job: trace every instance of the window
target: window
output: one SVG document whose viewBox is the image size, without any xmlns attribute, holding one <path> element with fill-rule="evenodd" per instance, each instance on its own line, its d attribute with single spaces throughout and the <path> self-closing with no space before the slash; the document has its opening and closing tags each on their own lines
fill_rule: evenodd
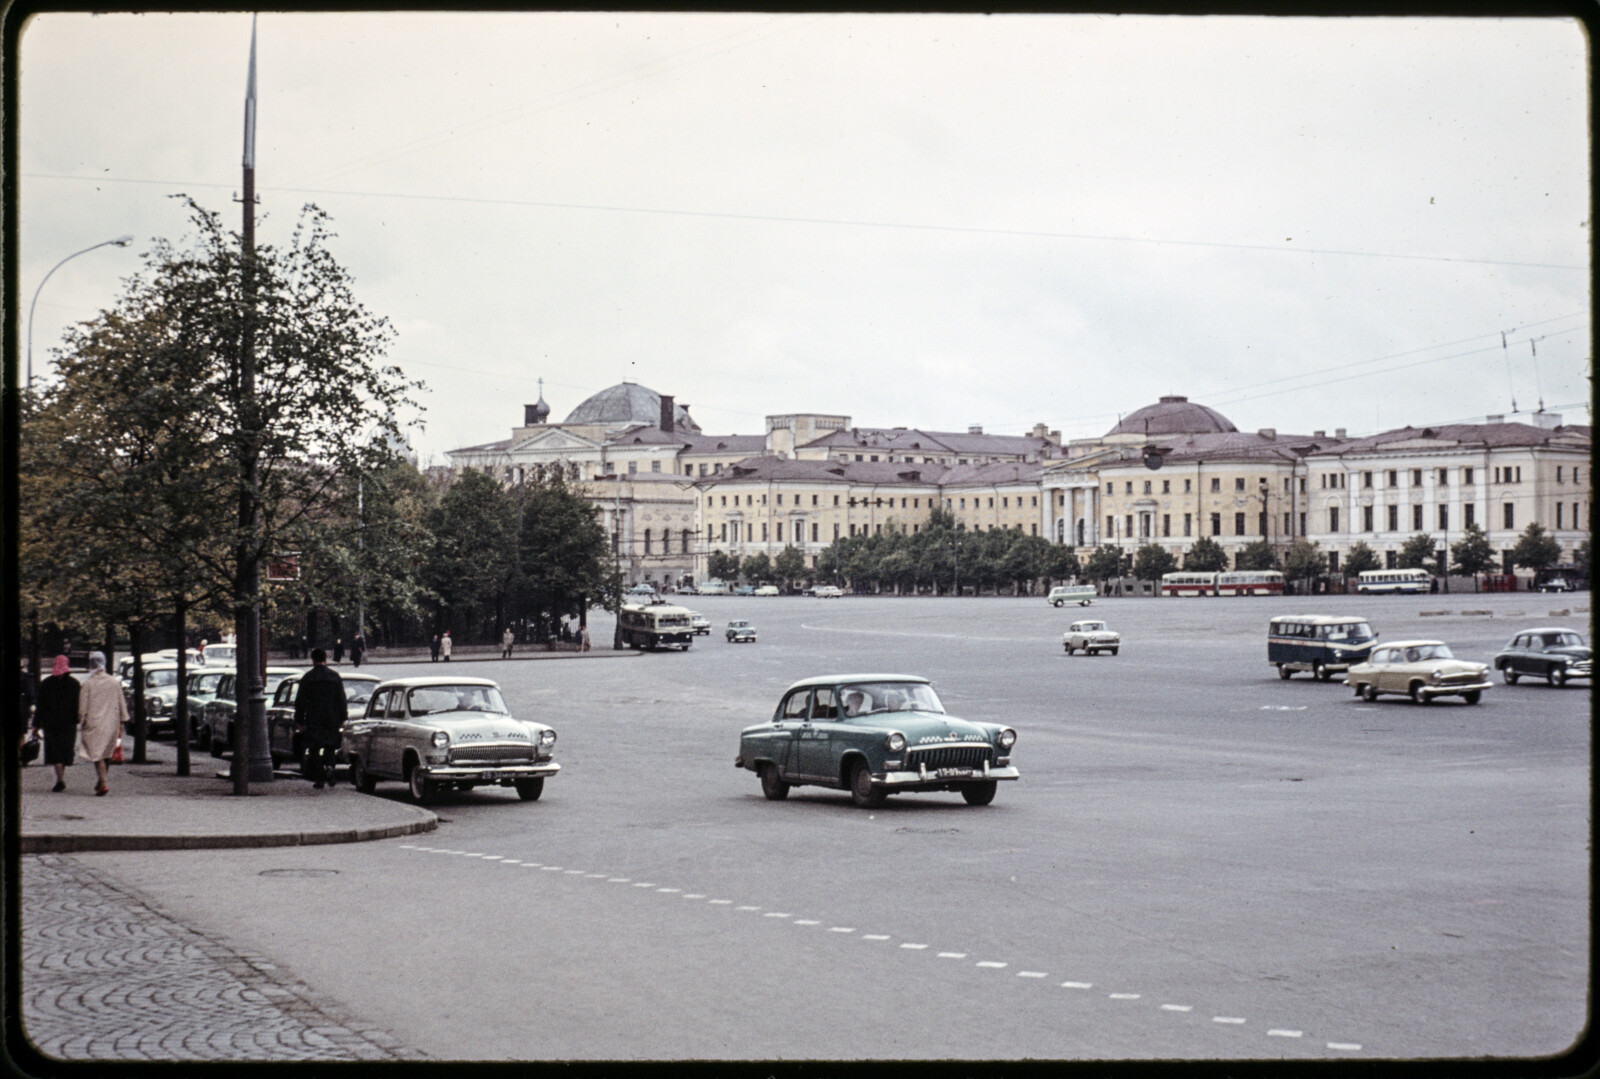
<svg viewBox="0 0 1600 1079">
<path fill-rule="evenodd" d="M 1387 507 L 1387 531 L 1399 531 L 1399 526 L 1398 519 L 1399 507 L 1396 505 L 1391 505 Z"/>
<path fill-rule="evenodd" d="M 818 542 L 818 533 L 819 527 L 818 523 L 814 522 L 811 525 L 811 542 L 814 543 Z"/>
<path fill-rule="evenodd" d="M 871 463 L 880 461 L 878 455 L 870 455 L 869 459 Z"/>
<path fill-rule="evenodd" d="M 1423 482 L 1421 469 L 1413 469 L 1411 472 L 1411 485 L 1414 487 L 1421 487 Z"/>
<path fill-rule="evenodd" d="M 1448 469 L 1444 468 L 1439 468 L 1438 473 L 1437 484 L 1440 486 L 1448 486 Z"/>
<path fill-rule="evenodd" d="M 780 543 L 783 542 L 783 522 L 778 522 L 775 526 L 775 540 Z"/>
<path fill-rule="evenodd" d="M 1374 507 L 1368 506 L 1362 507 L 1363 519 L 1363 531 L 1370 532 L 1375 531 L 1374 526 Z"/>
<path fill-rule="evenodd" d="M 1556 471 L 1556 482 L 1559 483 L 1563 482 L 1563 467 L 1558 465 Z"/>
<path fill-rule="evenodd" d="M 814 493 L 811 497 L 811 505 L 816 506 L 819 504 L 819 496 Z"/>
<path fill-rule="evenodd" d="M 1125 493 L 1129 495 L 1133 494 L 1133 486 L 1132 481 L 1127 481 L 1125 485 Z"/>
<path fill-rule="evenodd" d="M 1171 489 L 1170 480 L 1162 480 L 1162 494 L 1169 494 Z"/>
<path fill-rule="evenodd" d="M 1363 488 L 1371 488 L 1373 485 L 1373 473 L 1370 471 L 1364 471 L 1362 474 L 1362 484 Z"/>
<path fill-rule="evenodd" d="M 1555 505 L 1556 514 L 1555 523 L 1555 527 L 1559 529 L 1563 528 L 1563 504 L 1558 501 Z"/>
<path fill-rule="evenodd" d="M 1441 504 L 1438 508 L 1438 528 L 1442 531 L 1448 531 L 1449 525 L 1449 507 Z"/>
<path fill-rule="evenodd" d="M 631 474 L 637 472 L 637 461 L 629 461 L 627 471 Z"/>
<path fill-rule="evenodd" d="M 776 505 L 780 506 L 783 505 L 783 494 L 779 492 L 776 496 Z"/>
<path fill-rule="evenodd" d="M 1148 480 L 1144 480 L 1142 487 L 1142 493 L 1147 495 L 1152 493 L 1152 481 Z"/>
<path fill-rule="evenodd" d="M 727 496 L 723 495 L 724 496 L 720 496 L 720 504 L 723 508 L 727 506 Z"/>
<path fill-rule="evenodd" d="M 959 499 L 960 509 L 965 510 L 965 500 L 966 499 L 963 498 Z"/>
<path fill-rule="evenodd" d="M 1475 526 L 1475 504 L 1471 503 L 1467 503 L 1463 505 L 1463 526 L 1469 528 Z"/>
<path fill-rule="evenodd" d="M 1184 493 L 1192 493 L 1192 481 L 1187 478 L 1184 481 Z"/>
<path fill-rule="evenodd" d="M 841 527 L 839 523 L 835 522 L 833 525 L 833 539 L 836 540 L 840 537 L 840 531 Z"/>
<path fill-rule="evenodd" d="M 1107 485 L 1106 494 L 1110 495 L 1114 494 L 1114 485 L 1112 482 L 1108 482 Z"/>
<path fill-rule="evenodd" d="M 1210 534 L 1213 536 L 1221 536 L 1221 513 L 1210 513 Z"/>
<path fill-rule="evenodd" d="M 1299 522 L 1300 526 L 1299 531 L 1302 536 L 1306 534 L 1307 526 L 1307 514 L 1303 510 L 1300 514 Z"/>
<path fill-rule="evenodd" d="M 1106 538 L 1113 538 L 1115 531 L 1114 516 L 1108 515 L 1106 518 L 1106 527 L 1105 532 Z"/>
<path fill-rule="evenodd" d="M 1336 532 L 1340 531 L 1339 524 L 1339 509 L 1337 506 L 1329 507 L 1329 532 Z"/>
<path fill-rule="evenodd" d="M 1258 514 L 1258 532 L 1264 539 L 1268 534 L 1268 517 L 1267 512 L 1263 511 Z"/>
<path fill-rule="evenodd" d="M 1191 536 L 1192 522 L 1192 515 L 1186 512 L 1183 517 L 1183 536 L 1187 537 Z"/>
<path fill-rule="evenodd" d="M 644 554 L 649 555 L 651 551 L 651 529 L 647 528 L 643 530 L 643 542 Z"/>
<path fill-rule="evenodd" d="M 994 501 L 992 496 L 987 499 L 987 508 L 994 509 Z"/>
<path fill-rule="evenodd" d="M 1387 486 L 1393 488 L 1398 486 L 1398 470 L 1389 470 L 1387 474 Z"/>
<path fill-rule="evenodd" d="M 1472 485 L 1474 482 L 1474 468 L 1470 467 L 1464 467 L 1462 471 L 1462 481 L 1464 485 Z M 1575 474 L 1574 479 L 1577 479 Z"/>
<path fill-rule="evenodd" d="M 1503 528 L 1508 529 L 1514 529 L 1514 503 L 1503 503 Z"/>
<path fill-rule="evenodd" d="M 1132 537 L 1134 533 L 1134 521 L 1132 513 L 1125 516 L 1125 530 L 1123 534 L 1126 537 Z"/>
<path fill-rule="evenodd" d="M 1416 532 L 1421 532 L 1424 526 L 1423 521 L 1423 506 L 1419 505 L 1412 506 L 1412 530 Z"/>
<path fill-rule="evenodd" d="M 1212 477 L 1210 483 L 1210 491 L 1213 493 L 1220 493 L 1221 489 L 1221 483 L 1220 478 Z"/>
<path fill-rule="evenodd" d="M 657 473 L 661 472 L 661 460 L 651 460 L 651 470 L 653 473 Z"/>
<path fill-rule="evenodd" d="M 727 542 L 728 536 L 728 526 L 726 522 L 720 524 L 719 537 L 719 542 Z"/>
<path fill-rule="evenodd" d="M 1171 534 L 1171 518 L 1170 514 L 1162 514 L 1162 538 L 1170 538 Z"/>
<path fill-rule="evenodd" d="M 837 494 L 833 496 L 833 506 L 838 507 L 840 503 L 840 498 Z"/>
<path fill-rule="evenodd" d="M 1242 536 L 1246 534 L 1245 527 L 1245 514 L 1241 512 L 1234 513 L 1235 520 L 1234 523 L 1236 536 Z"/>
<path fill-rule="evenodd" d="M 1283 516 L 1283 530 L 1285 534 L 1289 534 L 1291 532 L 1292 524 L 1292 514 L 1286 511 Z"/>
<path fill-rule="evenodd" d="M 1235 478 L 1235 486 L 1234 490 L 1237 492 L 1243 492 L 1245 489 L 1245 481 L 1243 477 Z"/>
</svg>

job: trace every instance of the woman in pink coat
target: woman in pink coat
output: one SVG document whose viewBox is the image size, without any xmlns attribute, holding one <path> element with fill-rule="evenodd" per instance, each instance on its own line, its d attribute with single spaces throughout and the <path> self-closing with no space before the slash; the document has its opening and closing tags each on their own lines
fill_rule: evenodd
<svg viewBox="0 0 1600 1079">
<path fill-rule="evenodd" d="M 121 742 L 128 713 L 120 682 L 105 671 L 106 661 L 101 653 L 92 653 L 89 657 L 91 672 L 80 690 L 78 706 L 79 729 L 84 759 L 93 762 L 97 775 L 96 796 L 108 794 L 108 762 Z"/>
</svg>

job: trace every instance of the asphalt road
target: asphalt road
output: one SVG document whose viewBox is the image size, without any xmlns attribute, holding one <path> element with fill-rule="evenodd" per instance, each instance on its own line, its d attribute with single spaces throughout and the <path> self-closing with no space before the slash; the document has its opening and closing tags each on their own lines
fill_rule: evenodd
<svg viewBox="0 0 1600 1079">
<path fill-rule="evenodd" d="M 1496 684 L 1478 705 L 1358 700 L 1338 682 L 1280 681 L 1265 660 L 1265 624 L 1272 613 L 1364 613 L 1386 639 L 1442 638 L 1463 658 L 1486 660 L 1519 628 L 1556 623 L 1587 631 L 1587 612 L 1552 618 L 1551 609 L 1589 602 L 1583 595 L 1111 600 L 1057 610 L 1038 599 L 697 598 L 717 633 L 729 617 L 751 617 L 761 634 L 752 646 L 701 637 L 691 650 L 608 662 L 473 663 L 462 672 L 499 678 L 514 711 L 555 725 L 562 771 L 537 804 L 491 789 L 446 798 L 439 831 L 422 839 L 267 851 L 82 855 L 85 862 L 140 891 L 157 909 L 276 961 L 318 991 L 432 1057 L 468 1059 L 1370 1059 L 1556 1055 L 1583 1033 L 1589 977 L 1590 689 Z M 897 796 L 876 811 L 854 809 L 845 793 L 800 787 L 784 803 L 765 802 L 754 774 L 733 768 L 739 727 L 766 720 L 791 680 L 831 671 L 889 671 L 930 675 L 951 713 L 1015 725 L 1021 778 L 980 809 L 951 794 Z M 1065 656 L 1058 637 L 1072 619 L 1102 616 L 1124 635 L 1119 656 Z M 363 798 L 343 785 L 327 797 Z"/>
</svg>

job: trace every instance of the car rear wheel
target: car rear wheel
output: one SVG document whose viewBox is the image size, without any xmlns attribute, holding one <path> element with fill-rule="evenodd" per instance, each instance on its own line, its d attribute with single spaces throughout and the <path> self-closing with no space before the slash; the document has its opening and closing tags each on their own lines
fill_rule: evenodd
<svg viewBox="0 0 1600 1079">
<path fill-rule="evenodd" d="M 882 806 L 886 793 L 872 784 L 870 770 L 865 759 L 858 759 L 854 762 L 850 775 L 850 789 L 852 798 L 857 807 L 870 808 Z"/>
<path fill-rule="evenodd" d="M 1376 701 L 1378 694 L 1375 684 L 1364 684 L 1359 687 L 1360 693 L 1365 700 L 1369 702 Z"/>
<path fill-rule="evenodd" d="M 1287 667 L 1281 664 L 1278 667 L 1278 675 L 1281 680 L 1287 680 L 1292 676 L 1292 671 Z"/>
<path fill-rule="evenodd" d="M 377 779 L 367 772 L 360 756 L 351 756 L 349 765 L 352 785 L 361 793 L 370 794 L 375 791 Z"/>
<path fill-rule="evenodd" d="M 528 779 L 515 781 L 514 785 L 520 799 L 524 801 L 537 801 L 541 796 L 544 786 L 544 777 L 535 777 Z"/>
<path fill-rule="evenodd" d="M 762 790 L 766 800 L 778 801 L 783 800 L 788 796 L 791 786 L 780 778 L 776 765 L 769 763 L 761 765 L 759 773 Z"/>
<path fill-rule="evenodd" d="M 1411 699 L 1414 704 L 1423 705 L 1429 703 L 1430 697 L 1423 692 L 1423 687 L 1421 682 L 1415 682 L 1411 684 L 1409 694 Z"/>
<path fill-rule="evenodd" d="M 1508 666 L 1502 670 L 1502 678 L 1505 684 L 1512 685 L 1516 684 L 1520 676 L 1517 671 Z"/>
<path fill-rule="evenodd" d="M 997 792 L 998 784 L 995 780 L 987 782 L 968 784 L 961 788 L 962 795 L 967 804 L 977 806 L 984 806 L 990 804 L 994 799 Z"/>
<path fill-rule="evenodd" d="M 412 801 L 419 805 L 428 805 L 435 799 L 437 792 L 437 787 L 435 783 L 427 779 L 424 771 L 413 762 L 407 771 L 406 777 L 409 793 Z"/>
<path fill-rule="evenodd" d="M 1331 676 L 1331 672 L 1326 669 L 1322 663 L 1318 662 L 1313 662 L 1312 675 L 1316 680 L 1325 682 L 1329 680 Z"/>
</svg>

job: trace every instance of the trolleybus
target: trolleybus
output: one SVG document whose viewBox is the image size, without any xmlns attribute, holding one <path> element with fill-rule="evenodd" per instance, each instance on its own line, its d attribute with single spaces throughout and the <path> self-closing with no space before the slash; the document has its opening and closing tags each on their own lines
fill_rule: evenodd
<svg viewBox="0 0 1600 1079">
<path fill-rule="evenodd" d="M 685 651 L 690 648 L 693 638 L 692 612 L 685 608 L 659 602 L 644 604 L 625 604 L 618 614 L 618 634 L 621 644 L 630 648 L 654 650 L 666 646 L 678 647 Z"/>
<path fill-rule="evenodd" d="M 1392 569 L 1363 571 L 1358 575 L 1357 592 L 1363 594 L 1396 593 L 1420 593 L 1430 591 L 1433 576 L 1425 569 L 1413 568 L 1409 569 Z"/>
</svg>

